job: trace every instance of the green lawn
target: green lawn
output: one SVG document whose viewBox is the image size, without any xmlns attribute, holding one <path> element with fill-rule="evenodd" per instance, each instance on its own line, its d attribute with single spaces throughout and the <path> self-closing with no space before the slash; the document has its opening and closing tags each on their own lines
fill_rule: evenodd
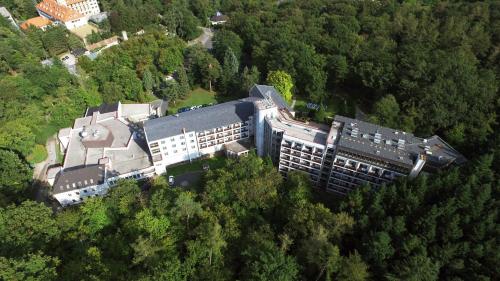
<svg viewBox="0 0 500 281">
<path fill-rule="evenodd" d="M 325 114 L 328 118 L 332 118 L 337 114 L 346 116 L 350 117 L 354 117 L 355 111 L 355 101 L 348 95 L 341 93 L 337 93 L 332 95 L 323 106 L 325 106 Z M 296 102 L 294 109 L 298 114 L 298 117 L 309 116 L 307 119 L 313 120 L 317 122 L 324 122 L 324 120 L 318 120 L 317 116 L 315 116 L 315 111 L 307 108 L 307 103 L 311 101 L 304 97 L 299 96 L 295 96 Z"/>
<path fill-rule="evenodd" d="M 56 159 L 57 163 L 58 163 L 62 164 L 64 160 L 64 155 L 61 153 L 59 145 L 58 145 L 56 141 L 55 147 L 56 155 Z"/>
<path fill-rule="evenodd" d="M 178 100 L 174 103 L 170 103 L 168 110 L 169 114 L 173 114 L 177 113 L 178 109 L 184 107 L 206 104 L 211 103 L 217 103 L 216 96 L 216 92 L 210 92 L 207 90 L 200 88 L 196 88 L 190 92 L 186 98 L 182 100 Z"/>
<path fill-rule="evenodd" d="M 217 169 L 225 166 L 226 160 L 225 156 L 216 156 L 211 158 L 198 160 L 194 160 L 193 162 L 167 167 L 167 176 L 171 175 L 176 176 L 184 174 L 188 172 L 198 171 L 202 171 L 205 163 L 209 165 L 210 169 Z"/>
<path fill-rule="evenodd" d="M 29 163 L 34 164 L 44 161 L 47 157 L 48 155 L 45 146 L 38 144 L 36 145 L 35 145 L 32 152 L 26 159 Z"/>
</svg>

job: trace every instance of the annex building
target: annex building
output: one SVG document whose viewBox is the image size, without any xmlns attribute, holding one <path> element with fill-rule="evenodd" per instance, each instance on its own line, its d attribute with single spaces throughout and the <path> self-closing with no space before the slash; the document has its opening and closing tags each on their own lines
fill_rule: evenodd
<svg viewBox="0 0 500 281">
<path fill-rule="evenodd" d="M 230 157 L 247 154 L 250 147 L 255 147 L 258 156 L 270 156 L 282 175 L 286 177 L 290 171 L 298 170 L 307 174 L 314 186 L 343 195 L 364 183 L 377 187 L 403 176 L 415 177 L 422 171 L 433 171 L 464 162 L 465 158 L 437 136 L 420 138 L 409 133 L 341 116 L 335 116 L 332 124 L 328 125 L 299 121 L 294 118 L 294 112 L 272 86 L 256 85 L 249 91 L 249 97 L 164 117 L 145 109 L 147 105 L 129 105 L 143 107 L 144 111 L 126 110 L 127 105 L 118 104 L 118 108 L 89 109 L 85 117 L 76 120 L 73 128 L 61 130 L 60 142 L 66 147 L 66 159 L 63 167 L 54 173 L 54 196 L 63 206 L 78 203 L 86 196 L 101 195 L 120 178 L 133 178 L 140 179 L 165 173 L 169 166 L 203 157 L 209 157 L 217 153 L 225 153 Z"/>
</svg>

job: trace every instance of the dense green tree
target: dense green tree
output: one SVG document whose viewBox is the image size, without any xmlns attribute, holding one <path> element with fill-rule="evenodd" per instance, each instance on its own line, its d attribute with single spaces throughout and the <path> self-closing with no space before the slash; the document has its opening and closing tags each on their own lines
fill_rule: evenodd
<svg viewBox="0 0 500 281">
<path fill-rule="evenodd" d="M 143 79 L 142 79 L 144 90 L 148 91 L 146 92 L 150 92 L 153 90 L 154 82 L 152 74 L 147 68 L 146 70 L 143 74 Z"/>
<path fill-rule="evenodd" d="M 33 201 L 25 201 L 18 206 L 11 205 L 6 208 L 0 209 L 0 235 L 2 242 L 0 249 L 3 253 L 9 253 L 13 255 L 31 252 L 46 249 L 52 241 L 57 238 L 60 232 L 53 217 L 51 209 Z"/>
<path fill-rule="evenodd" d="M 348 256 L 350 257 L 344 257 L 340 266 L 340 268 L 337 276 L 337 280 L 348 281 L 361 281 L 368 280 L 369 276 L 368 267 L 363 261 L 361 257 L 358 253 L 355 253 Z"/>
<path fill-rule="evenodd" d="M 231 49 L 237 60 L 241 60 L 243 43 L 242 39 L 235 33 L 231 31 L 226 29 L 221 30 L 216 32 L 213 41 L 214 41 L 213 45 L 213 49 L 214 55 L 219 61 L 223 61 L 226 53 L 228 49 Z"/>
<path fill-rule="evenodd" d="M 15 153 L 11 151 L 7 150 L 0 149 L 0 187 L 3 192 L 9 192 L 18 193 L 24 191 L 32 177 L 32 172 L 29 166 Z"/>
<path fill-rule="evenodd" d="M 260 73 L 256 66 L 253 66 L 249 69 L 246 65 L 242 72 L 241 77 L 241 91 L 246 94 L 247 94 L 251 87 L 256 84 L 259 84 L 260 80 Z"/>
<path fill-rule="evenodd" d="M 284 71 L 280 70 L 276 70 L 278 71 L 270 71 L 268 74 L 267 79 L 267 83 L 270 85 L 274 86 L 287 102 L 291 102 L 292 98 L 292 93 L 293 83 L 292 79 L 290 75 Z"/>
<path fill-rule="evenodd" d="M 22 258 L 10 258 L 0 257 L 0 278 L 3 280 L 25 280 L 42 281 L 57 280 L 58 275 L 56 269 L 60 262 L 60 260 L 56 258 L 39 254 L 30 254 Z"/>
</svg>

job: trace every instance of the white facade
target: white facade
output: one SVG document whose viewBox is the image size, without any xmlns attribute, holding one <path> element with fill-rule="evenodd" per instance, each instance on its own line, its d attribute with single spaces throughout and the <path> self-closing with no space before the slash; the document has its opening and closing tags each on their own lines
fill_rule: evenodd
<svg viewBox="0 0 500 281">
<path fill-rule="evenodd" d="M 155 168 L 157 174 L 163 174 L 166 170 L 167 166 L 182 162 L 191 161 L 205 155 L 211 155 L 224 150 L 224 145 L 240 140 L 248 139 L 253 131 L 251 128 L 253 123 L 251 119 L 247 121 L 235 123 L 220 127 L 197 132 L 193 131 L 185 132 L 181 134 L 154 141 L 148 141 L 149 147 Z"/>
<path fill-rule="evenodd" d="M 88 17 L 93 15 L 97 15 L 101 12 L 100 11 L 99 5 L 97 0 L 86 0 L 80 1 L 76 0 L 57 0 L 57 2 L 61 5 L 62 5 L 66 6 L 75 11 L 79 12 L 79 13 Z"/>
<path fill-rule="evenodd" d="M 64 22 L 65 27 L 69 30 L 84 26 L 84 25 L 88 24 L 88 17 L 86 16 L 73 20 L 71 20 Z"/>
</svg>

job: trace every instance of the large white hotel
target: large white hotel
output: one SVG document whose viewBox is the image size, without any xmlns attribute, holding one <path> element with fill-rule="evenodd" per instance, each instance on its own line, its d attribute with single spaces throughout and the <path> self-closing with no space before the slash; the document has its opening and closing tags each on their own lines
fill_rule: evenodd
<svg viewBox="0 0 500 281">
<path fill-rule="evenodd" d="M 248 146 L 254 146 L 259 156 L 270 156 L 283 176 L 287 177 L 288 172 L 296 170 L 306 173 L 315 187 L 324 188 L 330 192 L 345 194 L 360 185 L 367 184 L 378 187 L 402 176 L 416 177 L 421 171 L 434 171 L 454 164 L 461 164 L 466 159 L 436 135 L 426 139 L 416 137 L 412 134 L 337 115 L 330 126 L 299 121 L 294 118 L 294 113 L 273 87 L 255 84 L 246 98 L 163 117 L 151 108 L 143 105 L 141 110 L 136 110 L 140 105 L 119 105 L 111 110 L 105 107 L 92 110 L 92 116 L 87 112 L 84 127 L 81 120 L 75 123 L 74 128 L 63 129 L 61 141 L 66 142 L 66 160 L 76 158 L 79 165 L 65 165 L 49 173 L 49 180 L 53 185 L 53 196 L 64 206 L 79 203 L 86 197 L 103 195 L 119 178 L 131 178 L 140 179 L 165 173 L 169 166 L 224 152 L 229 155 L 247 154 Z M 109 134 L 105 137 L 94 131 L 87 132 L 92 125 Z M 115 131 L 113 123 L 125 128 Z M 75 153 L 71 148 L 72 144 L 80 149 Z M 91 156 L 83 155 L 94 149 Z M 103 115 L 109 114 L 107 118 L 99 118 Z"/>
</svg>

